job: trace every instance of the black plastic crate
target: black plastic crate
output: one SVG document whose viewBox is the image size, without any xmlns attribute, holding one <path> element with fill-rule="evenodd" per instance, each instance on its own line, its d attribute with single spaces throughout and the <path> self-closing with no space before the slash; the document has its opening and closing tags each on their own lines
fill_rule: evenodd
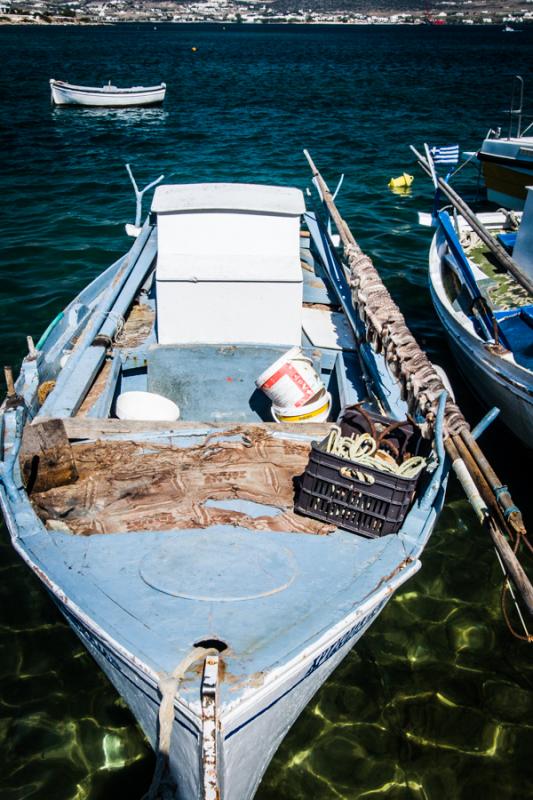
<svg viewBox="0 0 533 800">
<path fill-rule="evenodd" d="M 319 444 L 313 442 L 309 462 L 302 477 L 294 508 L 302 514 L 330 523 L 339 528 L 374 538 L 397 532 L 400 528 L 411 504 L 420 475 L 413 478 L 407 478 L 364 466 L 338 456 L 324 452 Z M 419 434 L 409 422 L 394 430 L 398 440 L 394 444 L 403 455 L 409 445 L 408 452 L 413 453 L 412 447 L 418 443 Z M 351 413 L 348 425 L 341 424 L 344 436 L 352 433 L 367 432 L 364 417 L 362 422 Z M 373 414 L 383 431 L 393 421 Z M 373 477 L 375 483 L 370 483 L 356 476 L 357 471 Z"/>
</svg>

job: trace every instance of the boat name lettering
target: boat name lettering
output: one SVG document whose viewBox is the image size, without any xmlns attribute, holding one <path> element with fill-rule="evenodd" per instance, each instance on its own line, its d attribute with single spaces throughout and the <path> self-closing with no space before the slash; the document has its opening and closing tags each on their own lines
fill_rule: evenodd
<svg viewBox="0 0 533 800">
<path fill-rule="evenodd" d="M 311 674 L 336 653 L 351 639 L 355 636 L 376 617 L 383 607 L 386 601 L 384 600 L 379 604 L 366 616 L 361 619 L 335 642 L 314 659 L 305 676 L 306 677 Z"/>
<path fill-rule="evenodd" d="M 105 658 L 108 663 L 116 669 L 120 671 L 120 665 L 101 641 L 98 637 L 94 634 L 76 618 L 69 613 L 69 621 L 72 626 L 82 637 L 87 643 L 95 649 Z"/>
</svg>

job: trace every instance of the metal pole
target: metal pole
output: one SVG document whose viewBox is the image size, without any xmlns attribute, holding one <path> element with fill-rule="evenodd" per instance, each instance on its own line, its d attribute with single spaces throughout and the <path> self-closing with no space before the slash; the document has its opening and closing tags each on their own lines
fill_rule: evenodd
<svg viewBox="0 0 533 800">
<path fill-rule="evenodd" d="M 502 487 L 500 483 L 474 439 L 469 435 L 463 439 L 459 436 L 448 435 L 444 443 L 446 451 L 451 460 L 452 466 L 479 520 L 484 527 L 488 527 L 492 539 L 507 569 L 522 597 L 529 613 L 533 615 L 533 588 L 515 554 L 500 530 L 500 523 L 505 526 L 507 517 L 510 523 L 513 514 L 519 515 L 515 520 L 514 528 L 521 533 L 525 533 L 520 513 L 516 506 L 509 507 L 510 495 L 506 497 L 506 487 Z M 359 246 L 335 205 L 331 193 L 308 152 L 304 150 L 305 156 L 311 168 L 314 179 L 319 187 L 322 198 L 346 248 L 354 247 L 360 252 Z M 416 151 L 417 157 L 422 158 Z M 493 486 L 497 481 L 498 487 Z"/>
</svg>

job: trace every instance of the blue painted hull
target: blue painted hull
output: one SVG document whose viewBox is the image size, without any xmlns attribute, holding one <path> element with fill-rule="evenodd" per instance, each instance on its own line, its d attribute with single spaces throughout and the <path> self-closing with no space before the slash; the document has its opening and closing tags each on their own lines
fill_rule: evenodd
<svg viewBox="0 0 533 800">
<path fill-rule="evenodd" d="M 199 641 L 223 644 L 224 676 L 217 685 L 213 783 L 206 782 L 206 710 L 203 683 L 197 672 L 187 671 L 174 700 L 168 761 L 182 800 L 209 800 L 218 793 L 223 800 L 251 800 L 279 743 L 307 703 L 404 582 L 420 568 L 420 559 L 444 501 L 447 473 L 444 462 L 429 476 L 398 533 L 370 539 L 336 529 L 321 532 L 300 517 L 295 529 L 272 521 L 279 509 L 237 495 L 221 504 L 224 513 L 242 515 L 221 523 L 209 522 L 209 514 L 219 513 L 220 499 L 215 495 L 202 505 L 200 524 L 172 517 L 171 507 L 192 474 L 190 458 L 201 452 L 207 470 L 224 473 L 224 464 L 210 463 L 207 455 L 227 452 L 252 445 L 243 425 L 257 425 L 264 442 L 280 443 L 292 453 L 318 435 L 302 425 L 295 430 L 270 423 L 256 397 L 248 404 L 242 389 L 274 359 L 268 346 L 181 346 L 168 351 L 157 345 L 153 330 L 142 343 L 125 348 L 118 335 L 102 390 L 86 416 L 76 416 L 107 359 L 118 325 L 149 280 L 156 252 L 154 231 L 148 221 L 130 252 L 74 299 L 47 334 L 37 358 L 25 360 L 17 387 L 32 414 L 62 419 L 74 453 L 106 444 L 118 452 L 121 441 L 141 457 L 128 463 L 141 482 L 108 502 L 128 513 L 128 498 L 148 488 L 141 510 L 148 520 L 154 504 L 153 522 L 139 527 L 97 521 L 80 536 L 63 521 L 73 525 L 78 500 L 71 503 L 72 514 L 45 528 L 23 484 L 16 455 L 20 442 L 20 413 L 5 412 L 0 498 L 14 546 L 49 591 L 71 627 L 128 704 L 152 746 L 157 749 L 162 677 L 170 675 Z M 349 348 L 319 346 L 302 337 L 302 347 L 312 354 L 340 408 L 366 397 L 368 381 L 391 415 L 400 419 L 407 413 L 400 389 L 381 356 L 365 342 L 357 352 L 354 333 L 360 334 L 360 321 L 353 309 L 347 316 L 353 330 Z M 183 415 L 188 414 L 187 370 L 211 355 L 217 357 L 195 374 L 196 407 L 191 405 L 189 418 L 173 425 L 109 419 L 117 391 L 152 388 L 157 380 L 171 391 L 178 384 Z M 150 496 L 151 474 L 143 484 L 142 462 L 165 449 L 190 461 L 174 474 L 174 500 L 159 514 L 157 491 Z M 331 287 L 318 262 L 316 280 L 307 283 L 308 301 L 320 304 L 331 297 Z M 120 463 L 114 463 L 118 474 L 104 475 L 99 488 L 124 480 Z M 38 390 L 45 378 L 56 382 L 51 394 L 39 403 Z M 338 264 L 334 276 L 339 294 L 349 292 Z M 270 523 L 255 522 L 254 505 Z M 86 492 L 99 497 L 95 477 Z M 276 485 L 276 471 L 272 465 L 266 479 Z M 101 510 L 97 504 L 85 514 L 89 520 Z M 308 245 L 301 257 L 313 264 Z M 317 223 L 309 216 L 307 225 L 315 232 Z M 332 261 L 326 248 L 318 257 Z M 360 355 L 369 371 L 363 376 Z M 317 426 L 319 437 L 330 428 Z M 171 522 L 158 528 L 166 514 Z"/>
</svg>

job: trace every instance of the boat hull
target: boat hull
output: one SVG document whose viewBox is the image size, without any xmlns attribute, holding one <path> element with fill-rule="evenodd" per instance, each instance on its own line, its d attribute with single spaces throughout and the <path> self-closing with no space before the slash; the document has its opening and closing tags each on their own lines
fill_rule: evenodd
<svg viewBox="0 0 533 800">
<path fill-rule="evenodd" d="M 367 540 L 339 530 L 335 536 L 305 536 L 299 531 L 266 530 L 260 540 L 254 529 L 232 524 L 211 525 L 205 535 L 183 533 L 191 528 L 162 530 L 155 514 L 147 529 L 119 524 L 111 537 L 98 535 L 88 540 L 72 535 L 72 530 L 46 528 L 21 485 L 15 461 L 21 441 L 22 414 L 5 411 L 0 500 L 14 546 L 53 597 L 62 614 L 130 708 L 153 748 L 158 749 L 161 669 L 171 673 L 197 647 L 219 646 L 224 669 L 212 680 L 209 701 L 217 713 L 205 713 L 207 691 L 199 670 L 189 672 L 175 701 L 169 760 L 181 800 L 212 800 L 205 790 L 215 771 L 214 788 L 224 800 L 250 800 L 282 739 L 318 689 L 367 629 L 399 587 L 419 569 L 421 555 L 443 503 L 447 474 L 441 447 L 438 468 L 429 476 L 423 494 L 413 503 L 398 534 Z M 88 344 L 93 320 L 110 315 L 102 310 L 118 296 L 125 309 L 132 301 L 124 286 L 135 292 L 146 283 L 146 273 L 156 256 L 154 231 L 148 221 L 128 254 L 79 296 L 96 300 L 84 318 L 65 313 L 47 336 L 43 352 L 59 361 L 66 340 L 83 330 Z M 176 562 L 169 562 L 166 545 L 175 539 L 181 543 L 194 539 L 192 566 L 181 586 L 174 584 Z M 210 441 L 209 423 L 192 423 L 193 428 L 175 431 L 175 448 Z M 37 391 L 38 377 L 36 360 L 26 360 L 19 386 L 30 408 Z M 250 587 L 234 598 L 234 589 L 246 574 L 258 572 L 278 575 L 278 583 Z M 81 388 L 69 382 L 76 396 L 61 396 L 62 408 L 54 407 L 54 415 L 67 420 L 79 405 Z M 144 458 L 151 453 L 152 430 L 128 430 L 131 445 L 138 440 Z M 216 428 L 216 438 L 234 444 L 234 424 L 226 431 Z M 339 391 L 348 405 L 350 387 L 339 382 Z M 403 411 L 398 385 L 390 400 Z M 105 357 L 95 346 L 89 353 L 90 360 Z M 233 613 L 228 602 L 251 604 Z M 210 543 L 202 558 L 197 547 L 204 539 Z M 112 423 L 103 410 L 98 423 Z M 216 759 L 209 734 L 217 738 Z M 85 364 L 80 380 L 90 380 Z M 166 584 L 164 565 L 173 582 Z M 131 538 L 124 548 L 121 533 Z M 165 438 L 171 430 L 164 424 Z"/>
<path fill-rule="evenodd" d="M 77 105 L 95 107 L 118 107 L 159 105 L 163 103 L 165 97 L 166 87 L 163 85 L 156 87 L 121 90 L 110 90 L 106 88 L 78 87 L 72 87 L 51 83 L 52 102 L 56 105 Z"/>
<path fill-rule="evenodd" d="M 284 678 L 274 683 L 267 691 L 258 691 L 248 702 L 244 711 L 232 715 L 232 722 L 222 720 L 218 743 L 219 783 L 223 800 L 252 800 L 275 752 L 291 727 L 311 699 L 380 613 L 392 595 L 378 598 L 359 618 L 348 617 L 336 628 L 335 635 L 308 658 L 300 658 L 297 671 L 286 671 Z M 71 627 L 129 707 L 152 747 L 156 749 L 158 724 L 159 696 L 157 686 L 139 667 L 110 645 L 109 641 L 64 605 L 58 596 L 52 597 Z M 199 753 L 202 738 L 201 721 L 186 712 L 180 703 L 176 703 L 170 753 L 170 768 L 178 789 L 178 800 L 204 800 Z M 419 568 L 421 562 L 415 562 L 405 575 L 405 581 Z"/>
<path fill-rule="evenodd" d="M 533 448 L 533 389 L 530 376 L 527 371 L 489 351 L 483 342 L 472 331 L 467 328 L 454 312 L 442 284 L 440 256 L 435 238 L 432 244 L 430 256 L 430 290 L 434 307 L 447 336 L 454 357 L 460 370 L 473 392 L 484 405 L 491 407 L 495 406 L 500 409 L 502 421 L 526 447 Z"/>
<path fill-rule="evenodd" d="M 490 201 L 507 208 L 518 210 L 523 209 L 527 193 L 526 187 L 533 183 L 533 138 L 530 145 L 519 139 L 502 140 L 496 139 L 488 139 L 484 141 L 478 157 L 481 162 L 487 193 L 487 197 Z"/>
</svg>

